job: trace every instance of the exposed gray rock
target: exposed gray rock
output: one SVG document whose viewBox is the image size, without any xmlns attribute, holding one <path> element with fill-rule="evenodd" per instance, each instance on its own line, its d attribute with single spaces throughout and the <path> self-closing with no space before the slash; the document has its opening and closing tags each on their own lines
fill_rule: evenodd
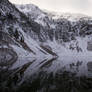
<svg viewBox="0 0 92 92">
<path fill-rule="evenodd" d="M 92 41 L 91 41 L 87 43 L 87 49 L 88 51 L 92 51 Z"/>
<path fill-rule="evenodd" d="M 89 62 L 87 63 L 88 71 L 91 71 L 92 73 L 92 62 Z"/>
</svg>

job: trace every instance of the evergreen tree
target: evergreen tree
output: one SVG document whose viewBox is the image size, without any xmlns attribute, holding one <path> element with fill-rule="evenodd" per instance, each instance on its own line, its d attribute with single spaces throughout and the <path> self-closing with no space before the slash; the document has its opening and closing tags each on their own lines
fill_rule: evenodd
<svg viewBox="0 0 92 92">
<path fill-rule="evenodd" d="M 19 34 L 17 28 L 15 31 L 14 37 L 17 39 L 19 38 Z"/>
<path fill-rule="evenodd" d="M 20 41 L 23 43 L 24 42 L 24 38 L 22 36 Z"/>
</svg>

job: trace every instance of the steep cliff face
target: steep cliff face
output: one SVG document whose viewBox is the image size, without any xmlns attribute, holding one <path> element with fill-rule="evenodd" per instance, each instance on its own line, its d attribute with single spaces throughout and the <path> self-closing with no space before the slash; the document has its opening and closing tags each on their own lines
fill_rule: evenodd
<svg viewBox="0 0 92 92">
<path fill-rule="evenodd" d="M 77 36 L 82 37 L 92 34 L 92 18 L 90 17 L 88 17 L 84 15 L 78 15 L 66 14 L 62 14 L 60 15 L 52 13 L 44 12 L 34 5 L 30 4 L 26 5 L 16 5 L 17 8 L 26 15 L 29 19 L 33 19 L 36 22 L 42 26 L 40 31 L 39 38 L 42 38 L 41 41 L 51 40 L 51 42 L 54 38 L 56 41 L 63 42 L 61 41 L 67 42 L 75 39 L 76 37 Z"/>
<path fill-rule="evenodd" d="M 7 0 L 2 0 L 0 3 L 0 46 L 1 50 L 3 48 L 5 49 L 7 53 L 13 51 L 15 54 L 16 59 L 15 59 L 16 61 L 14 62 L 18 61 L 19 58 L 30 57 L 30 58 L 35 57 L 43 57 L 47 56 L 46 57 L 50 55 L 50 53 L 49 53 L 40 47 L 40 45 L 33 39 L 32 38 L 38 39 L 39 35 L 40 28 L 39 24 L 34 21 L 31 21 L 31 18 L 29 22 L 29 18 L 28 18 L 21 12 L 15 7 L 16 6 L 12 4 Z M 2 54 L 2 52 L 0 49 L 0 53 Z M 14 56 L 13 53 L 12 54 L 8 54 Z"/>
<path fill-rule="evenodd" d="M 16 6 L 10 3 L 6 0 L 2 1 L 1 0 L 0 7 L 0 30 L 2 31 L 1 34 L 6 34 L 8 35 L 8 39 L 11 39 L 12 43 L 19 45 L 20 45 L 24 48 L 22 49 L 27 49 L 28 52 L 30 47 L 29 45 L 28 47 L 29 43 L 27 41 L 32 39 L 33 43 L 34 43 L 38 44 L 38 47 L 40 47 L 39 45 L 40 43 L 44 43 L 43 44 L 49 41 L 54 43 L 56 40 L 56 44 L 63 44 L 65 42 L 77 41 L 76 39 L 77 37 L 84 38 L 87 36 L 90 36 L 92 33 L 92 19 L 90 17 L 84 16 L 75 17 L 70 15 L 69 14 L 65 16 L 66 15 L 56 15 L 52 13 L 48 13 L 44 12 L 37 7 L 33 5 L 29 4 L 30 5 L 20 5 Z M 3 38 L 7 40 L 7 35 L 6 38 Z M 31 50 L 29 51 L 36 52 L 32 50 Z M 30 46 L 32 44 L 31 42 Z"/>
<path fill-rule="evenodd" d="M 31 19 L 38 23 L 40 25 L 40 29 L 39 33 L 36 32 L 37 36 L 38 34 L 38 39 L 37 39 L 33 37 L 32 38 L 44 44 L 48 44 L 52 49 L 53 50 L 56 52 L 59 52 L 55 49 L 60 46 L 60 48 L 64 46 L 66 47 L 64 48 L 67 48 L 71 50 L 74 50 L 79 52 L 83 51 L 87 51 L 88 50 L 87 47 L 88 41 L 91 41 L 92 29 L 92 18 L 88 16 L 79 14 L 80 15 L 76 14 L 66 14 L 68 13 L 62 14 L 58 14 L 50 12 L 44 12 L 34 5 L 30 4 L 26 4 L 28 5 L 16 5 L 17 8 L 29 18 L 29 20 Z"/>
</svg>

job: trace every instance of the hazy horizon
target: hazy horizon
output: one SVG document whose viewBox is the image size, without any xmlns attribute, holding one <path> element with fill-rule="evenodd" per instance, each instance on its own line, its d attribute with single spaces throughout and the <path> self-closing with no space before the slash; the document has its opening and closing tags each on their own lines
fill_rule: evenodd
<svg viewBox="0 0 92 92">
<path fill-rule="evenodd" d="M 91 9 L 92 11 L 92 0 L 8 0 L 11 2 L 17 4 L 30 4 L 31 3 L 37 5 L 39 8 L 48 10 L 49 11 L 59 12 L 63 12 L 68 13 L 66 12 L 71 13 L 75 13 L 84 14 L 90 16 L 92 16 Z"/>
</svg>

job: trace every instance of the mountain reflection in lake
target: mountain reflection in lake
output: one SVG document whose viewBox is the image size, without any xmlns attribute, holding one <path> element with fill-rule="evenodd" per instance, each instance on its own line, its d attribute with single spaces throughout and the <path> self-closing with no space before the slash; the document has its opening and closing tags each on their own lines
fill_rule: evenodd
<svg viewBox="0 0 92 92">
<path fill-rule="evenodd" d="M 61 57 L 44 58 L 42 59 L 32 59 L 31 61 L 31 58 L 21 58 L 16 62 L 15 63 L 17 64 L 13 64 L 12 67 L 9 68 L 9 67 L 5 69 L 3 68 L 0 69 L 0 88 L 1 92 L 36 92 L 71 92 L 92 92 L 92 59 L 89 55 L 89 57 L 83 57 L 83 56 L 79 58 L 76 56 L 63 56 Z M 23 62 L 26 61 L 26 63 L 23 63 L 21 66 L 20 63 Z M 15 68 L 15 65 L 17 65 L 17 68 Z"/>
</svg>

